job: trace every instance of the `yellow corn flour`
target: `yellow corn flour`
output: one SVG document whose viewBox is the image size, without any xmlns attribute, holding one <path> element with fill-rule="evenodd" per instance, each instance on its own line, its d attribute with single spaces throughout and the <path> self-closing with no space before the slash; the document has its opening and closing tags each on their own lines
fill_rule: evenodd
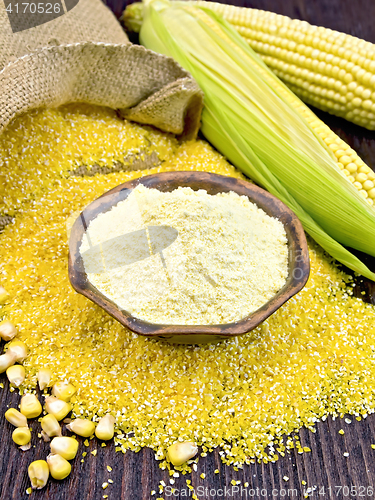
<svg viewBox="0 0 375 500">
<path fill-rule="evenodd" d="M 100 291 L 134 316 L 153 323 L 190 325 L 229 323 L 242 319 L 263 305 L 279 291 L 285 283 L 288 272 L 288 249 L 285 229 L 280 221 L 267 215 L 246 197 L 233 192 L 210 195 L 203 189 L 195 191 L 185 186 L 168 193 L 138 185 L 127 198 L 108 211 L 99 215 L 91 221 L 80 248 L 88 278 Z M 168 228 L 176 233 L 170 245 Z M 152 245 L 164 253 L 152 252 Z M 151 252 L 143 251 L 150 246 Z"/>
<path fill-rule="evenodd" d="M 204 170 L 237 177 L 242 176 L 206 143 L 201 140 L 180 145 L 172 137 L 122 121 L 110 109 L 71 105 L 57 110 L 42 110 L 17 119 L 0 138 L 1 172 L 0 215 L 13 215 L 15 220 L 0 235 L 0 284 L 10 292 L 10 301 L 0 309 L 0 317 L 14 322 L 30 352 L 25 361 L 26 379 L 20 391 L 35 389 L 38 368 L 50 367 L 55 381 L 68 379 L 78 390 L 72 398 L 73 415 L 97 419 L 108 412 L 116 417 L 117 450 L 152 448 L 165 468 L 165 449 L 179 438 L 202 445 L 203 454 L 219 446 L 223 462 L 230 464 L 248 463 L 256 458 L 274 462 L 288 448 L 295 446 L 302 452 L 304 444 L 289 436 L 304 425 L 313 430 L 316 420 L 347 413 L 365 416 L 375 409 L 375 308 L 352 296 L 352 282 L 319 247 L 310 241 L 311 274 L 306 287 L 251 333 L 213 345 L 172 345 L 133 334 L 84 297 L 76 293 L 69 284 L 67 269 L 68 250 L 66 224 L 70 215 L 120 183 L 150 173 L 175 170 Z M 162 164 L 149 170 L 121 172 L 85 177 L 68 176 L 72 166 L 93 165 L 105 155 L 104 164 L 127 154 L 127 133 L 134 149 L 150 148 L 150 141 L 143 138 L 152 136 L 152 147 Z M 103 140 L 113 128 L 114 132 L 103 148 Z"/>
</svg>

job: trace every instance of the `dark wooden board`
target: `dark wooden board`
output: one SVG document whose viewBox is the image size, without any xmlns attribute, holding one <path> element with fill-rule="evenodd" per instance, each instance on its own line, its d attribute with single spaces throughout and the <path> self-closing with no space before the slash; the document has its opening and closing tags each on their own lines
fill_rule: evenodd
<svg viewBox="0 0 375 500">
<path fill-rule="evenodd" d="M 313 452 L 300 455 L 293 451 L 276 464 L 255 464 L 236 472 L 231 468 L 222 466 L 217 451 L 200 460 L 197 472 L 190 477 L 194 486 L 208 488 L 198 496 L 201 500 L 241 498 L 303 499 L 302 479 L 306 481 L 308 486 L 318 486 L 311 498 L 328 499 L 348 499 L 375 498 L 368 487 L 375 488 L 375 452 L 370 445 L 375 443 L 375 417 L 370 415 L 367 419 L 346 424 L 340 419 L 318 423 L 315 434 L 302 428 L 300 435 L 302 443 L 311 448 Z M 167 472 L 160 470 L 152 452 L 146 448 L 138 453 L 115 453 L 113 444 L 101 449 L 93 439 L 87 449 L 81 441 L 79 453 L 72 464 L 73 471 L 69 478 L 61 482 L 50 480 L 46 488 L 31 495 L 38 500 L 100 500 L 106 493 L 109 499 L 141 500 L 150 498 L 150 490 L 157 489 L 160 479 L 169 484 Z M 341 31 L 375 42 L 375 2 L 368 0 L 239 0 L 233 3 L 276 12 Z M 9 392 L 5 376 L 1 375 L 0 380 L 6 386 L 0 392 L 0 434 L 1 438 L 0 459 L 0 499 L 24 500 L 29 497 L 25 493 L 28 486 L 27 467 L 32 460 L 45 458 L 50 447 L 37 438 L 36 432 L 39 427 L 35 423 L 32 443 L 36 446 L 23 454 L 11 441 L 12 427 L 2 416 L 8 407 L 18 405 L 19 395 Z M 375 134 L 319 111 L 319 116 L 337 133 L 347 141 L 371 167 L 375 169 Z M 232 479 L 249 482 L 248 494 L 233 494 L 230 483 Z M 189 498 L 184 477 L 176 478 L 175 486 L 182 494 L 173 497 L 164 495 L 164 498 Z M 106 0 L 118 17 L 127 3 L 123 0 Z M 375 286 L 367 283 L 363 285 L 367 292 L 366 298 L 375 302 Z M 91 451 L 97 448 L 98 452 L 95 458 L 89 453 L 82 464 L 82 451 Z M 101 484 L 110 477 L 115 482 L 103 491 Z M 338 435 L 340 427 L 345 429 L 345 436 Z M 109 474 L 105 465 L 110 465 L 114 470 Z M 203 481 L 199 476 L 203 471 L 207 475 Z M 220 468 L 220 474 L 213 474 L 216 468 Z M 348 459 L 343 456 L 343 452 L 349 452 Z M 289 476 L 289 481 L 284 481 L 282 476 Z"/>
</svg>

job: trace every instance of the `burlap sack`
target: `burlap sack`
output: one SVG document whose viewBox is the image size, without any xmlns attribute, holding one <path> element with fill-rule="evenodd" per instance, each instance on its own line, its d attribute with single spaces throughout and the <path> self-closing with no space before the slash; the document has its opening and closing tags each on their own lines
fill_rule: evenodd
<svg viewBox="0 0 375 500">
<path fill-rule="evenodd" d="M 108 106 L 119 110 L 124 117 L 145 124 L 153 125 L 165 131 L 192 138 L 198 131 L 203 103 L 203 95 L 193 78 L 175 62 L 171 59 L 130 43 L 118 22 L 108 8 L 99 0 L 80 0 L 77 6 L 62 16 L 47 23 L 24 31 L 13 33 L 2 1 L 0 1 L 0 134 L 15 116 L 35 108 L 46 106 L 55 107 L 66 103 L 77 102 Z"/>
</svg>

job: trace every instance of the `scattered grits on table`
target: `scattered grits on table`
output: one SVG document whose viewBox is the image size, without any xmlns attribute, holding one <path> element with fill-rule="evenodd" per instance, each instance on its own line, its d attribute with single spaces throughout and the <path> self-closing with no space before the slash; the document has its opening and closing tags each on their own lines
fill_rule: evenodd
<svg viewBox="0 0 375 500">
<path fill-rule="evenodd" d="M 0 319 L 10 320 L 19 329 L 18 338 L 27 344 L 30 353 L 23 363 L 27 374 L 20 391 L 35 391 L 38 369 L 51 368 L 53 381 L 67 380 L 78 389 L 71 399 L 73 417 L 84 417 L 96 420 L 109 413 L 116 417 L 116 449 L 124 452 L 129 449 L 137 451 L 146 446 L 152 448 L 162 468 L 171 466 L 165 461 L 166 449 L 178 439 L 197 442 L 204 454 L 217 447 L 223 462 L 234 465 L 260 460 L 275 461 L 293 447 L 302 453 L 306 447 L 295 433 L 304 425 L 314 431 L 316 421 L 330 415 L 343 416 L 348 412 L 359 419 L 375 411 L 375 307 L 353 296 L 353 282 L 320 247 L 308 238 L 311 263 L 310 277 L 305 287 L 252 332 L 217 344 L 196 345 L 173 345 L 133 334 L 108 315 L 105 311 L 72 289 L 68 277 L 68 237 L 65 226 L 71 215 L 117 185 L 142 176 L 164 171 L 201 170 L 239 178 L 244 176 L 202 140 L 179 144 L 172 136 L 120 120 L 112 110 L 92 106 L 70 105 L 52 110 L 39 110 L 17 119 L 0 137 L 0 216 L 8 215 L 15 218 L 0 235 L 0 283 L 9 293 L 9 300 L 0 309 Z M 161 164 L 153 168 L 79 177 L 68 174 L 81 165 L 113 165 L 113 160 L 127 157 L 128 136 L 132 151 L 155 150 Z M 107 150 L 103 158 L 103 136 Z"/>
</svg>

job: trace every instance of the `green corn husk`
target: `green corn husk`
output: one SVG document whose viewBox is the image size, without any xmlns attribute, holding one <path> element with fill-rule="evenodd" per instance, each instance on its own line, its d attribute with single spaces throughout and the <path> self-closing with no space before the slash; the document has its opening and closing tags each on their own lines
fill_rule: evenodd
<svg viewBox="0 0 375 500">
<path fill-rule="evenodd" d="M 345 245 L 375 256 L 375 211 L 362 197 L 354 186 L 343 177 L 338 168 L 331 152 L 309 125 L 285 99 L 282 94 L 289 91 L 268 68 L 231 26 L 218 15 L 205 8 L 200 8 L 185 2 L 170 2 L 166 0 L 152 0 L 144 4 L 143 22 L 140 34 L 141 43 L 148 48 L 172 57 L 194 76 L 205 95 L 205 106 L 202 116 L 202 131 L 206 138 L 239 169 L 290 207 L 300 219 L 306 231 L 332 256 L 353 270 L 375 281 L 375 274 L 370 271 L 363 262 L 341 245 Z"/>
</svg>

